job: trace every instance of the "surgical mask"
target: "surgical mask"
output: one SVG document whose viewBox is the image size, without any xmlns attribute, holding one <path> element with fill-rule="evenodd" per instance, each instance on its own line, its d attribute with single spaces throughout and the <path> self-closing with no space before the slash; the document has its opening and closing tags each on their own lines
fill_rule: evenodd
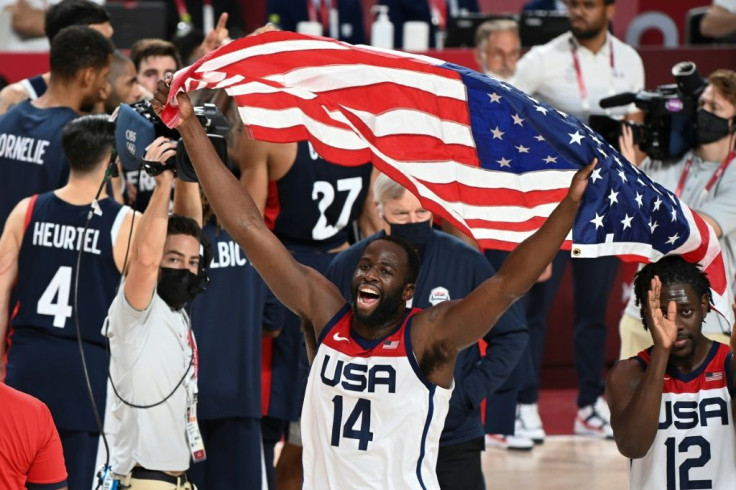
<svg viewBox="0 0 736 490">
<path fill-rule="evenodd" d="M 200 278 L 187 269 L 181 269 L 161 267 L 159 281 L 158 279 L 157 293 L 167 304 L 171 309 L 181 309 L 188 302 L 195 297 L 200 290 Z"/>
<path fill-rule="evenodd" d="M 405 239 L 413 246 L 421 252 L 422 252 L 432 235 L 432 231 L 431 220 L 425 220 L 427 221 L 401 224 L 389 223 L 391 235 L 398 236 Z"/>
<path fill-rule="evenodd" d="M 700 145 L 715 142 L 727 136 L 732 132 L 729 126 L 729 120 L 718 116 L 702 108 L 697 111 L 696 144 Z"/>
</svg>

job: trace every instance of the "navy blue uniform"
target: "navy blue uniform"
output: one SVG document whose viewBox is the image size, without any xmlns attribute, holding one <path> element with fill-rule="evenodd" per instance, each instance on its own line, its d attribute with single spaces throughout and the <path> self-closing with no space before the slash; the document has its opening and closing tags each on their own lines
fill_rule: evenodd
<svg viewBox="0 0 736 490">
<path fill-rule="evenodd" d="M 23 239 L 18 261 L 18 278 L 15 290 L 17 312 L 11 320 L 6 381 L 8 385 L 37 397 L 49 407 L 61 437 L 68 471 L 70 488 L 90 488 L 99 432 L 93 416 L 80 359 L 73 308 L 76 265 L 79 247 L 83 250 L 79 275 L 79 308 L 77 312 L 92 389 L 98 409 L 104 414 L 107 367 L 107 355 L 101 329 L 120 278 L 112 253 L 115 234 L 127 209 L 110 198 L 99 201 L 102 216 L 93 215 L 88 231 L 83 232 L 90 205 L 78 206 L 67 203 L 50 192 L 37 196 Z M 68 447 L 67 438 L 73 441 L 79 431 L 91 434 L 88 452 Z"/>
<path fill-rule="evenodd" d="M 46 192 L 62 187 L 68 180 L 69 168 L 61 146 L 61 133 L 65 124 L 79 115 L 69 107 L 59 107 L 40 109 L 33 106 L 30 101 L 26 100 L 10 109 L 4 116 L 0 117 L 0 226 L 3 226 L 8 216 L 20 200 L 33 194 Z"/>
<path fill-rule="evenodd" d="M 212 245 L 213 259 L 209 266 L 210 283 L 207 290 L 193 301 L 191 309 L 192 327 L 198 342 L 200 365 L 198 414 L 208 460 L 192 466 L 189 475 L 199 488 L 236 488 L 242 486 L 245 477 L 252 488 L 260 488 L 261 461 L 260 402 L 261 335 L 266 286 L 242 250 L 224 229 L 220 229 L 211 221 L 204 226 L 204 233 Z"/>
<path fill-rule="evenodd" d="M 484 338 L 488 343 L 487 356 L 481 357 L 477 344 L 462 351 L 457 358 L 454 375 L 455 385 L 448 414 L 440 441 L 440 454 L 438 460 L 438 475 L 442 488 L 448 487 L 441 471 L 443 455 L 442 447 L 455 446 L 466 443 L 476 444 L 476 455 L 482 449 L 484 432 L 480 412 L 480 402 L 501 386 L 514 368 L 529 339 L 521 308 L 514 303 L 499 319 L 495 326 Z M 424 309 L 445 300 L 461 299 L 494 274 L 494 270 L 482 255 L 458 239 L 435 229 L 422 254 L 422 263 L 416 283 L 412 306 Z M 371 241 L 385 233 L 381 231 L 338 254 L 328 270 L 327 277 L 336 284 L 346 298 L 350 298 L 352 277 L 364 247 Z M 513 433 L 515 401 L 507 408 L 511 411 L 509 433 Z M 464 488 L 473 488 L 471 474 L 457 484 L 462 484 Z M 482 485 L 482 476 L 479 457 L 477 471 Z"/>
<path fill-rule="evenodd" d="M 338 15 L 338 39 L 353 44 L 366 44 L 361 0 L 320 0 L 320 2 L 334 3 L 337 7 Z M 302 21 L 310 21 L 308 3 L 314 0 L 268 0 L 268 20 L 277 24 L 283 30 L 296 32 L 297 24 Z M 317 22 L 323 22 L 320 16 L 321 10 L 318 6 L 315 10 Z M 330 33 L 323 28 L 323 36 L 330 36 Z"/>
</svg>

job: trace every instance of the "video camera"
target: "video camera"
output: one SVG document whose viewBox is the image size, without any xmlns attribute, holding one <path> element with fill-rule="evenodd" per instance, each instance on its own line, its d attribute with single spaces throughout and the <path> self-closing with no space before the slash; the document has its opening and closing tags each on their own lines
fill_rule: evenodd
<svg viewBox="0 0 736 490">
<path fill-rule="evenodd" d="M 133 104 L 121 104 L 117 115 L 115 136 L 117 150 L 123 167 L 127 170 L 137 170 L 142 167 L 149 175 L 154 176 L 166 170 L 172 170 L 180 179 L 195 183 L 198 179 L 183 143 L 177 146 L 176 155 L 164 163 L 144 161 L 144 156 L 149 145 L 157 138 L 161 136 L 177 141 L 181 138 L 176 129 L 168 128 L 155 113 L 149 101 L 140 101 Z M 227 163 L 227 135 L 230 129 L 230 124 L 216 105 L 206 103 L 201 106 L 194 107 L 195 115 L 205 130 L 218 155 L 223 162 Z"/>
<path fill-rule="evenodd" d="M 628 92 L 601 99 L 600 104 L 602 108 L 616 107 L 633 103 L 646 113 L 644 124 L 625 122 L 632 128 L 634 141 L 652 159 L 670 161 L 677 159 L 694 146 L 695 124 L 699 97 L 708 83 L 700 76 L 694 62 L 681 62 L 673 66 L 672 73 L 676 80 L 675 84 L 661 85 L 653 91 Z"/>
</svg>

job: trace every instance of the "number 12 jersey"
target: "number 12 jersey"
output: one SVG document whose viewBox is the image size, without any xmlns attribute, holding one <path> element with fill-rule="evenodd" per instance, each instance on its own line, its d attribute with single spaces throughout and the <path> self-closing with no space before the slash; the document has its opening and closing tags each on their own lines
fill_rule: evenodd
<svg viewBox="0 0 736 490">
<path fill-rule="evenodd" d="M 635 490 L 666 490 L 697 489 L 732 490 L 736 484 L 736 436 L 732 408 L 734 381 L 731 377 L 730 365 L 732 354 L 726 345 L 713 341 L 713 346 L 701 366 L 690 374 L 671 372 L 665 374 L 658 429 L 654 441 L 647 454 L 642 458 L 631 460 L 630 475 L 630 489 Z M 636 358 L 645 370 L 650 360 L 650 349 L 638 353 Z"/>
</svg>

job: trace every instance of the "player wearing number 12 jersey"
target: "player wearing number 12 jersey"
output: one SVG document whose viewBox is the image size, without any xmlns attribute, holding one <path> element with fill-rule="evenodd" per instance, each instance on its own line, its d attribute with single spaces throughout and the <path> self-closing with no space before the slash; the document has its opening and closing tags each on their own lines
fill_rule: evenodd
<svg viewBox="0 0 736 490">
<path fill-rule="evenodd" d="M 62 441 L 70 489 L 91 489 L 99 433 L 90 404 L 78 346 L 73 297 L 78 292 L 78 319 L 92 390 L 98 409 L 104 414 L 105 394 L 108 361 L 101 326 L 119 281 L 133 212 L 103 194 L 85 230 L 93 199 L 105 172 L 114 140 L 114 124 L 107 121 L 107 116 L 87 116 L 68 122 L 62 133 L 62 145 L 70 165 L 70 177 L 67 186 L 22 200 L 9 215 L 0 243 L 0 351 L 5 354 L 5 340 L 9 346 L 4 360 L 7 385 L 32 395 L 48 405 Z M 79 285 L 75 284 L 77 258 L 81 250 Z M 15 301 L 10 305 L 11 290 Z"/>
<path fill-rule="evenodd" d="M 260 210 L 248 192 L 219 160 L 211 143 L 196 117 L 187 93 L 177 93 L 177 125 L 208 200 L 230 235 L 243 249 L 276 297 L 301 319 L 311 359 L 315 359 L 304 404 L 304 489 L 401 489 L 438 488 L 435 475 L 436 453 L 458 354 L 487 333 L 506 309 L 532 286 L 554 256 L 571 229 L 595 162 L 576 172 L 567 195 L 540 228 L 513 251 L 497 274 L 480 284 L 463 299 L 446 301 L 412 314 L 407 322 L 406 302 L 412 298 L 419 267 L 419 256 L 410 243 L 396 236 L 384 236 L 372 241 L 364 248 L 353 276 L 349 314 L 341 291 L 318 271 L 299 263 L 264 223 Z M 168 84 L 161 81 L 151 104 L 159 115 L 169 94 Z M 329 336 L 337 343 L 358 343 L 361 349 L 341 354 L 324 340 Z M 380 344 L 381 350 L 406 349 L 406 354 L 391 360 L 377 349 Z M 356 468 L 349 481 L 340 475 L 341 468 Z M 403 439 L 424 446 L 406 452 Z M 421 437 L 416 434 L 416 419 L 424 420 Z M 332 412 L 313 415 L 315 408 L 327 406 Z M 334 363 L 325 364 L 329 355 L 335 355 Z M 422 389 L 416 380 L 426 380 Z M 333 326 L 343 320 L 337 332 Z"/>
<path fill-rule="evenodd" d="M 679 256 L 669 256 L 646 266 L 636 275 L 634 290 L 645 327 L 651 329 L 654 345 L 634 357 L 620 362 L 611 371 L 607 384 L 607 391 L 614 437 L 621 453 L 630 458 L 630 486 L 631 490 L 732 489 L 736 480 L 736 439 L 733 398 L 735 390 L 736 362 L 728 347 L 705 337 L 702 333 L 702 323 L 709 310 L 710 286 L 706 276 L 697 265 L 688 263 Z"/>
</svg>

